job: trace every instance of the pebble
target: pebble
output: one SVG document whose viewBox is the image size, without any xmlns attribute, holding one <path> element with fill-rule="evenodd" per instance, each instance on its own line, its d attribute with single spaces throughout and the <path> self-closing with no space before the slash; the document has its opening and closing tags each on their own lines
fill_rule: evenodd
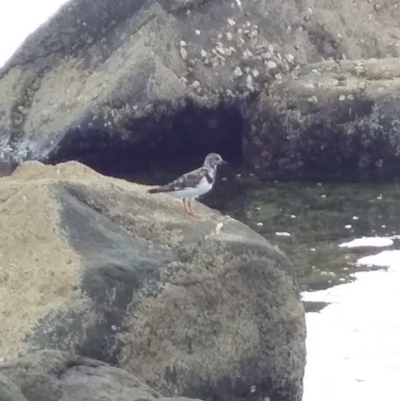
<svg viewBox="0 0 400 401">
<path fill-rule="evenodd" d="M 320 196 L 322 197 L 320 198 L 326 198 L 326 195 L 324 194 Z"/>
<path fill-rule="evenodd" d="M 243 59 L 245 59 L 245 60 L 250 58 L 252 57 L 252 53 L 248 50 L 245 50 L 243 53 Z"/>
<path fill-rule="evenodd" d="M 180 42 L 180 46 L 183 47 L 187 46 L 187 43 L 185 41 L 181 40 Z"/>
<path fill-rule="evenodd" d="M 266 53 L 262 53 L 261 56 L 262 58 L 266 59 L 270 59 L 272 57 L 272 53 L 270 52 L 264 52 Z"/>
<path fill-rule="evenodd" d="M 249 75 L 247 75 L 246 80 L 246 86 L 249 90 L 253 91 L 254 89 L 252 77 L 249 73 Z"/>
<path fill-rule="evenodd" d="M 195 33 L 198 35 L 202 34 L 201 33 L 201 31 L 199 30 L 195 30 Z"/>
<path fill-rule="evenodd" d="M 185 48 L 183 47 L 181 47 L 180 50 L 180 54 L 183 60 L 186 60 L 188 55 L 187 56 L 187 52 Z"/>
<path fill-rule="evenodd" d="M 233 19 L 229 18 L 228 21 L 229 25 L 233 26 L 237 24 L 236 23 Z"/>
<path fill-rule="evenodd" d="M 249 35 L 251 38 L 254 38 L 258 36 L 258 31 L 256 30 L 252 30 Z"/>
<path fill-rule="evenodd" d="M 343 95 L 340 95 L 339 97 L 339 101 L 343 101 L 347 98 Z"/>
<path fill-rule="evenodd" d="M 204 58 L 206 58 L 208 54 L 207 53 L 205 50 L 201 50 L 201 56 Z"/>
<path fill-rule="evenodd" d="M 285 57 L 288 62 L 294 62 L 294 56 L 291 54 L 287 54 Z"/>
<path fill-rule="evenodd" d="M 240 77 L 244 74 L 243 73 L 240 67 L 236 67 L 234 71 L 233 70 L 233 75 L 236 77 Z"/>
<path fill-rule="evenodd" d="M 359 217 L 355 216 L 354 217 L 353 215 L 352 220 L 359 220 Z"/>
<path fill-rule="evenodd" d="M 346 225 L 345 227 L 346 229 L 350 229 L 353 227 L 350 225 Z"/>
<path fill-rule="evenodd" d="M 192 87 L 195 89 L 200 87 L 201 85 L 199 81 L 195 80 L 192 84 Z"/>
<path fill-rule="evenodd" d="M 220 44 L 218 45 L 217 45 L 215 49 L 216 49 L 216 51 L 222 55 L 225 55 L 226 54 L 224 49 L 222 45 Z"/>
<path fill-rule="evenodd" d="M 275 61 L 269 60 L 266 65 L 268 69 L 275 69 L 277 67 L 277 63 L 273 62 Z"/>
<path fill-rule="evenodd" d="M 233 36 L 232 33 L 228 32 L 227 34 L 226 32 L 226 38 L 228 41 L 232 41 L 233 40 Z"/>
<path fill-rule="evenodd" d="M 263 226 L 263 223 L 261 222 L 257 222 L 256 225 L 259 226 Z"/>
<path fill-rule="evenodd" d="M 296 215 L 291 215 L 290 217 L 293 219 L 297 218 L 296 217 Z"/>
<path fill-rule="evenodd" d="M 252 74 L 256 79 L 260 74 L 260 72 L 256 69 L 255 68 L 252 72 Z"/>
</svg>

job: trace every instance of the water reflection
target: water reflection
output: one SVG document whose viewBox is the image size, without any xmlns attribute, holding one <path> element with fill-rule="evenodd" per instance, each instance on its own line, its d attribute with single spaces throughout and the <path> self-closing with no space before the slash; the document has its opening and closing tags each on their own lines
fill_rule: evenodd
<svg viewBox="0 0 400 401">
<path fill-rule="evenodd" d="M 242 192 L 240 207 L 232 199 L 225 211 L 243 221 L 281 248 L 292 260 L 303 289 L 320 291 L 302 292 L 307 311 L 319 311 L 307 313 L 307 363 L 304 384 L 304 401 L 374 401 L 380 399 L 387 401 L 396 401 L 400 399 L 397 381 L 400 377 L 400 280 L 400 192 L 397 185 L 350 185 L 289 183 L 260 185 L 255 183 Z"/>
<path fill-rule="evenodd" d="M 330 401 L 336 400 L 351 401 L 355 400 L 372 401 L 378 400 L 397 401 L 399 397 L 398 381 L 400 377 L 400 315 L 397 310 L 400 303 L 400 250 L 388 250 L 377 253 L 376 248 L 371 256 L 358 259 L 358 264 L 369 264 L 388 268 L 384 270 L 356 273 L 356 282 L 334 287 L 323 291 L 303 293 L 303 298 L 309 301 L 328 302 L 329 304 L 321 313 L 307 313 L 307 363 L 304 384 L 304 394 L 303 401 Z"/>
<path fill-rule="evenodd" d="M 337 284 L 342 284 L 353 280 L 353 273 L 368 268 L 356 264 L 357 259 L 368 254 L 368 247 L 340 247 L 339 244 L 363 237 L 393 237 L 392 243 L 387 242 L 386 246 L 400 243 L 397 235 L 400 229 L 400 191 L 398 185 L 389 184 L 383 185 L 300 183 L 259 183 L 256 179 L 235 179 L 233 184 L 231 180 L 220 182 L 211 195 L 205 199 L 205 203 L 239 219 L 261 234 L 272 243 L 278 245 L 293 261 L 302 289 L 324 289 Z M 229 193 L 229 185 L 235 186 L 236 197 L 223 195 Z"/>
</svg>

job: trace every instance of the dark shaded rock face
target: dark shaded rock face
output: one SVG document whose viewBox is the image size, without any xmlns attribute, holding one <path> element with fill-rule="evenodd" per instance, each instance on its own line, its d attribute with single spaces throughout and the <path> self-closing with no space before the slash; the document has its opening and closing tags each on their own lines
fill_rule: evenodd
<svg viewBox="0 0 400 401">
<path fill-rule="evenodd" d="M 72 0 L 54 17 L 31 36 L 0 72 L 0 140 L 3 157 L 21 160 L 28 158 L 53 162 L 72 159 L 80 160 L 102 172 L 113 175 L 142 170 L 149 172 L 182 162 L 187 168 L 199 164 L 208 151 L 218 151 L 231 162 L 256 167 L 260 173 L 271 172 L 293 177 L 315 173 L 370 172 L 388 176 L 399 159 L 397 145 L 399 135 L 397 119 L 398 100 L 393 91 L 397 84 L 397 68 L 390 57 L 398 58 L 397 38 L 399 34 L 400 7 L 391 0 L 380 0 L 379 7 L 364 1 L 355 8 L 345 0 L 320 0 L 311 9 L 307 1 L 242 0 L 243 13 L 234 1 L 176 0 L 105 0 L 101 2 L 90 0 Z M 353 62 L 339 63 L 337 74 L 338 84 L 328 83 L 329 100 L 320 95 L 324 88 L 312 86 L 320 82 L 310 82 L 303 88 L 305 74 L 322 74 L 316 81 L 326 81 L 332 74 L 322 65 L 310 66 L 306 73 L 298 67 L 326 59 L 367 59 L 373 57 L 380 58 L 377 78 L 384 87 L 383 92 L 363 74 L 371 67 L 369 62 L 362 62 L 365 70 L 354 74 L 348 66 Z M 383 69 L 387 67 L 396 72 L 388 79 Z M 342 88 L 347 101 L 339 101 Z"/>
<path fill-rule="evenodd" d="M 304 313 L 291 263 L 281 252 L 243 224 L 214 212 L 199 204 L 194 205 L 199 218 L 194 220 L 184 214 L 182 202 L 167 195 L 148 195 L 146 187 L 103 176 L 76 162 L 49 166 L 36 162 L 25 162 L 11 176 L 0 179 L 0 316 L 0 354 L 7 360 L 36 350 L 51 349 L 68 352 L 103 361 L 124 369 L 166 395 L 180 395 L 212 400 L 264 400 L 301 401 L 305 359 L 305 324 Z M 20 387 L 22 382 L 10 377 Z"/>
<path fill-rule="evenodd" d="M 317 176 L 319 172 L 324 172 L 335 178 L 393 178 L 400 175 L 400 62 L 398 58 L 381 60 L 373 59 L 362 61 L 326 61 L 302 68 L 298 72 L 296 78 L 270 87 L 269 95 L 262 94 L 254 105 L 246 111 L 252 135 L 248 138 L 247 151 L 250 158 L 254 163 L 262 166 L 261 170 L 267 175 L 269 171 L 280 171 L 283 175 L 291 173 L 295 176 Z M 259 149 L 264 149 L 260 155 Z"/>
<path fill-rule="evenodd" d="M 21 398 L 1 398 L 2 401 L 95 401 L 101 400 L 106 401 L 156 401 L 197 401 L 186 398 L 164 398 L 160 394 L 138 380 L 132 375 L 121 369 L 115 368 L 98 361 L 62 352 L 49 350 L 34 352 L 0 366 L 0 384 L 5 383 L 8 387 L 12 386 L 19 393 Z M 23 391 L 24 397 L 18 387 Z M 0 387 L 0 396 L 2 391 Z"/>
</svg>

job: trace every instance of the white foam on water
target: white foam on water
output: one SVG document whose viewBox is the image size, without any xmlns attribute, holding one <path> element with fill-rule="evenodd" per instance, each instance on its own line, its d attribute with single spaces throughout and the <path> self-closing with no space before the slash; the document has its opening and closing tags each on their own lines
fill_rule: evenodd
<svg viewBox="0 0 400 401">
<path fill-rule="evenodd" d="M 378 254 L 374 255 L 367 256 L 359 259 L 357 262 L 358 265 L 372 266 L 385 267 L 400 268 L 400 250 L 387 250 L 389 251 L 384 251 Z"/>
<path fill-rule="evenodd" d="M 292 235 L 290 233 L 286 232 L 276 232 L 274 233 L 278 236 L 289 237 Z"/>
<path fill-rule="evenodd" d="M 394 250 L 382 252 L 367 260 L 378 266 L 387 266 L 388 270 L 356 273 L 356 281 L 313 293 L 307 292 L 302 294 L 304 300 L 313 301 L 332 302 L 320 312 L 307 314 L 307 363 L 304 381 L 304 394 L 303 401 L 374 401 L 379 400 L 396 401 L 400 399 L 399 381 L 400 375 L 400 251 Z"/>
<path fill-rule="evenodd" d="M 339 247 L 351 248 L 366 247 L 385 247 L 393 245 L 393 240 L 392 238 L 380 237 L 361 237 L 363 238 L 358 238 L 351 241 L 340 244 Z"/>
</svg>

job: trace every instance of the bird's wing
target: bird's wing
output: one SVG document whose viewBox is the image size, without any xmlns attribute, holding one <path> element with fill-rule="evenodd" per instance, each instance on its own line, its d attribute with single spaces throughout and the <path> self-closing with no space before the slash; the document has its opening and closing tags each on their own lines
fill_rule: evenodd
<svg viewBox="0 0 400 401">
<path fill-rule="evenodd" d="M 203 166 L 201 168 L 194 170 L 183 175 L 176 179 L 170 183 L 159 188 L 168 193 L 169 192 L 181 190 L 188 187 L 194 187 L 198 185 L 200 181 L 205 175 L 208 171 Z"/>
</svg>

